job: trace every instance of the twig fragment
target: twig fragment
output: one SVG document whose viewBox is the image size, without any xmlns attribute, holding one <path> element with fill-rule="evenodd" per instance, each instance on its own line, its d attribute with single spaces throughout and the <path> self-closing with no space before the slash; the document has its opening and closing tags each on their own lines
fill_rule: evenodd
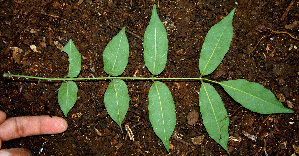
<svg viewBox="0 0 299 156">
<path fill-rule="evenodd" d="M 284 13 L 280 19 L 280 21 L 284 21 L 287 15 L 295 1 L 296 0 L 292 0 L 291 2 Z"/>
</svg>

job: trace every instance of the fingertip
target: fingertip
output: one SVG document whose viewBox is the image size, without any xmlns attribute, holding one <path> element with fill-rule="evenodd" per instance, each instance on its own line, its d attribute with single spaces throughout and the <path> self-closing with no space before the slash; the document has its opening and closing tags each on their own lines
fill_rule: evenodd
<svg viewBox="0 0 299 156">
<path fill-rule="evenodd" d="M 59 133 L 66 131 L 68 127 L 68 123 L 67 122 L 64 118 L 59 117 L 55 117 L 57 118 L 57 124 L 60 126 L 56 126 L 59 128 L 60 132 Z"/>
<path fill-rule="evenodd" d="M 46 130 L 43 132 L 50 134 L 54 134 L 61 133 L 67 130 L 68 126 L 67 121 L 64 119 L 60 117 L 54 116 L 55 117 L 51 117 L 47 119 L 49 120 L 43 123 L 48 124 L 45 127 Z"/>
<path fill-rule="evenodd" d="M 6 119 L 6 113 L 0 110 L 0 124 L 2 124 Z"/>
</svg>

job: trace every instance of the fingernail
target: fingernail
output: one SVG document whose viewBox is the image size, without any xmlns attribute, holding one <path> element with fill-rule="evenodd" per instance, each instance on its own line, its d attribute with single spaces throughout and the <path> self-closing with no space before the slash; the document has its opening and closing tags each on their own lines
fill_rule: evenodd
<svg viewBox="0 0 299 156">
<path fill-rule="evenodd" d="M 12 155 L 8 152 L 4 151 L 0 151 L 0 156 L 10 156 Z"/>
</svg>

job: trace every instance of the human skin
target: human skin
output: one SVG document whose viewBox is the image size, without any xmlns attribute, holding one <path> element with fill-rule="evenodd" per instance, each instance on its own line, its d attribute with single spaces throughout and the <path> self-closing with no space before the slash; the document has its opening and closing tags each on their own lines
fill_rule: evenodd
<svg viewBox="0 0 299 156">
<path fill-rule="evenodd" d="M 2 142 L 22 137 L 30 136 L 34 135 L 51 134 L 56 134 L 64 132 L 67 128 L 68 126 L 66 120 L 60 117 L 52 116 L 54 117 L 46 116 L 29 116 L 17 117 L 13 117 L 6 119 L 6 114 L 2 111 L 0 111 L 0 156 L 5 155 L 31 155 L 30 151 L 27 150 L 22 148 L 2 149 L 1 148 Z"/>
</svg>

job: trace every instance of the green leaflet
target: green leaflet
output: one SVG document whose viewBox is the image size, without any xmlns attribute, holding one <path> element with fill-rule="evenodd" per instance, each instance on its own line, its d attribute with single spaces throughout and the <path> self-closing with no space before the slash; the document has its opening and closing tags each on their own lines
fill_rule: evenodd
<svg viewBox="0 0 299 156">
<path fill-rule="evenodd" d="M 153 75 L 157 75 L 161 73 L 164 69 L 166 64 L 167 59 L 168 45 L 167 33 L 165 28 L 158 16 L 156 9 L 156 5 L 153 6 L 153 7 L 151 19 L 148 26 L 147 27 L 144 36 L 144 44 L 143 42 L 144 50 L 144 56 L 145 64 L 149 70 Z"/>
<path fill-rule="evenodd" d="M 58 101 L 61 108 L 61 109 L 66 117 L 70 109 L 73 107 L 77 100 L 77 95 L 78 89 L 76 83 L 72 81 L 65 81 L 67 82 L 63 82 L 59 90 L 58 95 Z"/>
<path fill-rule="evenodd" d="M 233 35 L 233 30 L 232 21 L 235 10 L 234 8 L 227 16 L 209 30 L 204 42 L 202 48 L 200 55 L 199 64 L 199 69 L 201 72 L 201 76 L 208 75 L 214 71 L 219 65 L 223 59 L 226 53 L 228 52 Z"/>
<path fill-rule="evenodd" d="M 124 71 L 128 63 L 129 51 L 129 45 L 125 32 L 125 27 L 123 27 L 121 31 L 109 42 L 105 49 L 103 53 L 104 69 L 106 73 L 113 76 L 117 76 L 121 75 Z"/>
<path fill-rule="evenodd" d="M 67 76 L 71 78 L 76 77 L 79 75 L 81 68 L 81 55 L 77 49 L 76 48 L 71 38 L 68 43 L 65 45 L 61 51 L 63 51 L 67 53 L 69 58 L 68 60 L 69 62 L 69 72 Z"/>
<path fill-rule="evenodd" d="M 149 104 L 148 108 L 149 112 L 149 118 L 152 125 L 153 129 L 156 134 L 162 141 L 164 145 L 168 152 L 169 152 L 169 140 L 174 130 L 176 123 L 176 116 L 175 107 L 171 93 L 167 86 L 163 83 L 158 81 L 155 81 L 153 85 L 151 87 L 149 91 L 148 100 L 149 98 Z"/>
<path fill-rule="evenodd" d="M 277 100 L 274 94 L 263 86 L 259 84 L 254 82 L 250 82 L 244 79 L 237 79 L 239 80 L 234 80 L 224 81 L 220 83 L 219 83 L 232 98 L 241 104 L 241 105 L 250 110 L 261 114 L 283 113 L 294 113 L 294 111 L 286 108 Z"/>
<path fill-rule="evenodd" d="M 227 144 L 229 136 L 228 132 L 229 118 L 228 118 L 226 110 L 220 96 L 219 95 L 214 88 L 214 87 L 207 83 L 202 82 L 201 88 L 199 94 L 199 102 L 200 110 L 202 117 L 204 125 L 210 137 L 216 141 L 219 145 L 220 144 L 229 154 Z"/>
<path fill-rule="evenodd" d="M 129 98 L 128 89 L 124 81 L 119 79 L 115 79 L 111 81 L 105 93 L 104 98 L 105 107 L 106 107 L 108 113 L 113 120 L 120 126 L 120 127 L 122 131 L 121 124 L 124 119 L 129 107 L 129 103 L 130 99 Z"/>
<path fill-rule="evenodd" d="M 77 96 L 78 88 L 75 82 L 71 81 L 65 81 L 67 82 L 63 82 L 59 90 L 58 95 L 58 102 L 65 116 L 67 116 L 68 113 L 71 108 L 73 107 L 77 100 Z M 81 55 L 75 46 L 71 38 L 68 43 L 65 45 L 61 51 L 63 51 L 67 53 L 69 58 L 69 72 L 67 76 L 71 78 L 76 77 L 79 75 L 81 68 Z"/>
</svg>

